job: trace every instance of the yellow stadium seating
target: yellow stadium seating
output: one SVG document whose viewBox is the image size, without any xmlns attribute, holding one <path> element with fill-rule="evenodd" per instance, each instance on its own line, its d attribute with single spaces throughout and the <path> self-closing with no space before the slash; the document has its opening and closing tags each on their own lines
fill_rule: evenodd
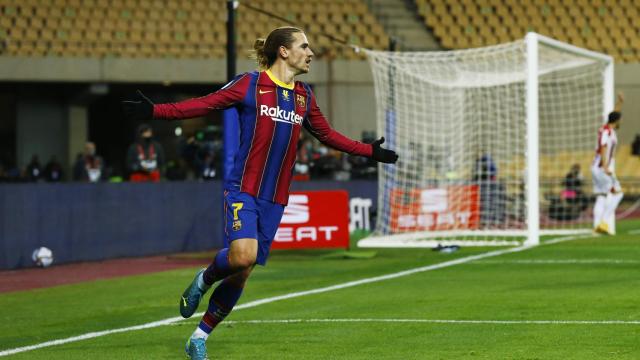
<svg viewBox="0 0 640 360">
<path fill-rule="evenodd" d="M 101 57 L 106 56 L 155 58 L 170 57 L 201 58 L 220 58 L 225 56 L 226 40 L 226 2 L 205 0 L 163 0 L 163 8 L 157 7 L 158 0 L 0 0 L 0 38 L 6 45 L 0 47 L 0 55 L 11 56 L 78 56 Z M 326 40 L 321 35 L 326 33 L 336 38 L 348 40 L 363 46 L 380 49 L 388 47 L 388 37 L 363 0 L 288 0 L 277 2 L 266 0 L 256 0 L 240 3 L 237 20 L 237 43 L 240 55 L 246 49 L 251 49 L 256 38 L 265 37 L 272 28 L 287 24 L 244 7 L 243 3 L 279 14 L 308 32 L 308 36 L 326 48 L 332 48 L 333 56 L 345 58 L 362 58 L 363 54 L 356 54 L 351 49 Z"/>
<path fill-rule="evenodd" d="M 414 0 L 419 14 L 424 18 L 425 25 L 430 28 L 446 49 L 459 49 L 471 46 L 482 46 L 519 39 L 530 30 L 579 46 L 611 54 L 620 62 L 640 62 L 640 21 L 637 20 L 640 14 L 640 0 L 535 0 L 527 2 L 515 0 Z M 476 29 L 473 31 L 460 34 L 446 34 L 446 30 L 455 26 Z"/>
</svg>

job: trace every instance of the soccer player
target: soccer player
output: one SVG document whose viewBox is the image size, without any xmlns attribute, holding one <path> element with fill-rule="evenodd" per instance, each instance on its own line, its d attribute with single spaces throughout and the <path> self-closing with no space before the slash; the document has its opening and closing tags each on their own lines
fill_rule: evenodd
<svg viewBox="0 0 640 360">
<path fill-rule="evenodd" d="M 230 312 L 240 297 L 246 282 L 255 264 L 265 265 L 271 245 L 286 206 L 296 155 L 297 144 L 302 127 L 327 146 L 352 154 L 368 157 L 382 163 L 395 163 L 399 157 L 394 151 L 382 148 L 383 138 L 367 144 L 350 139 L 332 129 L 320 110 L 310 86 L 294 79 L 296 75 L 307 73 L 314 54 L 310 48 L 305 33 L 295 27 L 281 27 L 272 31 L 265 40 L 257 39 L 254 46 L 260 70 L 241 74 L 217 92 L 205 96 L 176 103 L 154 104 L 142 95 L 140 100 L 122 102 L 125 115 L 132 119 L 183 119 L 202 116 L 213 110 L 233 107 L 239 111 L 240 143 L 229 178 L 225 180 L 225 247 L 217 253 L 209 266 L 199 271 L 180 299 L 180 314 L 187 319 L 195 312 L 202 297 L 215 282 L 219 282 L 212 293 L 207 310 L 198 326 L 187 342 L 186 351 L 193 360 L 207 358 L 205 343 L 210 333 Z"/>
<path fill-rule="evenodd" d="M 593 192 L 596 197 L 594 208 L 594 231 L 598 233 L 606 234 L 615 235 L 615 211 L 623 196 L 622 190 L 620 184 L 615 175 L 615 151 L 617 144 L 617 136 L 616 131 L 619 127 L 622 116 L 621 109 L 624 99 L 623 94 L 619 92 L 614 111 L 608 115 L 608 122 L 599 128 L 597 142 L 595 157 L 591 167 L 593 182 Z"/>
</svg>

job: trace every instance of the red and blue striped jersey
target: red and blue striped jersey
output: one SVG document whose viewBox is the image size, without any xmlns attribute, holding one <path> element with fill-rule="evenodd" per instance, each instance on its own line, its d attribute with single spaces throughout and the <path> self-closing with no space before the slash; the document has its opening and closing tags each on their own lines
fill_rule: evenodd
<svg viewBox="0 0 640 360">
<path fill-rule="evenodd" d="M 365 156 L 372 156 L 372 146 L 351 139 L 339 133 L 332 128 L 318 107 L 315 97 L 308 84 L 297 81 L 293 84 L 286 84 L 278 80 L 268 71 L 250 72 L 239 75 L 220 90 L 208 95 L 176 103 L 158 104 L 154 105 L 154 118 L 169 119 L 184 119 L 202 116 L 213 110 L 234 107 L 239 111 L 240 135 L 239 148 L 234 160 L 234 167 L 225 183 L 225 188 L 248 193 L 259 198 L 286 205 L 295 162 L 300 131 L 303 126 L 315 137 L 325 145 L 350 154 Z"/>
</svg>

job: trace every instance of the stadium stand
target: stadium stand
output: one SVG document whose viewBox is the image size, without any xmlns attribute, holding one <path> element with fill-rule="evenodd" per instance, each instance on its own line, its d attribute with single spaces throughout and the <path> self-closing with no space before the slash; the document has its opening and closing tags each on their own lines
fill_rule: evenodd
<svg viewBox="0 0 640 360">
<path fill-rule="evenodd" d="M 0 0 L 0 54 L 5 56 L 28 57 L 56 56 L 60 57 L 187 58 L 224 58 L 226 43 L 226 2 L 201 0 L 188 1 L 170 0 L 115 0 L 111 1 L 81 0 Z M 247 2 L 252 6 L 280 14 L 307 30 L 312 43 L 316 45 L 316 51 L 323 54 L 333 50 L 332 57 L 352 59 L 363 57 L 350 49 L 337 46 L 325 37 L 318 36 L 323 33 L 367 48 L 382 49 L 387 47 L 389 40 L 383 29 L 362 0 L 308 0 L 303 3 L 292 0 L 275 3 L 265 0 Z M 238 16 L 237 44 L 239 51 L 250 50 L 255 39 L 266 35 L 270 29 L 284 24 L 263 14 L 241 7 Z"/>
<path fill-rule="evenodd" d="M 548 155 L 544 155 L 540 157 L 540 169 L 543 169 L 543 174 L 541 178 L 541 183 L 546 187 L 548 191 L 559 192 L 562 188 L 561 183 L 569 169 L 570 164 L 576 163 L 575 158 L 580 160 L 576 162 L 580 165 L 586 186 L 585 191 L 591 194 L 591 184 L 592 182 L 590 169 L 594 154 L 593 151 L 583 151 L 578 153 L 564 152 L 560 152 Z M 640 182 L 638 176 L 638 169 L 640 169 L 640 156 L 632 155 L 631 145 L 627 144 L 622 144 L 616 152 L 616 174 L 626 194 L 640 195 Z M 501 173 L 513 174 L 520 169 L 524 168 L 525 159 L 521 157 L 514 157 L 498 164 Z M 513 187 L 508 190 L 516 193 L 518 184 L 510 183 Z M 461 168 L 459 171 L 469 177 L 469 172 Z M 503 180 L 511 181 L 512 179 L 507 178 Z M 567 166 L 558 165 L 563 164 Z"/>
<path fill-rule="evenodd" d="M 640 24 L 637 20 L 640 9 L 640 2 L 636 0 L 569 0 L 565 1 L 551 0 L 536 0 L 529 2 L 513 0 L 415 0 L 419 14 L 423 17 L 426 26 L 434 32 L 444 48 L 451 49 L 459 49 L 484 46 L 521 39 L 527 31 L 534 31 L 574 45 L 613 55 L 617 62 L 640 62 Z"/>
</svg>

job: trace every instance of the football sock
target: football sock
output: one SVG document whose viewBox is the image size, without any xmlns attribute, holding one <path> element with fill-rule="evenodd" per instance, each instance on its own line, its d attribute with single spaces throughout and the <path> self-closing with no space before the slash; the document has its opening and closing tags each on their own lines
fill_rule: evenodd
<svg viewBox="0 0 640 360">
<path fill-rule="evenodd" d="M 594 223 L 593 227 L 595 228 L 602 222 L 604 218 L 603 218 L 606 202 L 606 196 L 602 195 L 596 195 L 596 200 L 593 211 L 594 213 Z"/>
<path fill-rule="evenodd" d="M 205 340 L 208 338 L 209 334 L 203 331 L 200 327 L 196 327 L 196 329 L 192 335 L 191 334 L 191 338 L 201 338 Z"/>
<path fill-rule="evenodd" d="M 225 278 L 230 275 L 234 272 L 230 266 L 228 253 L 229 249 L 228 248 L 224 248 L 217 253 L 213 261 L 209 266 L 203 273 L 203 282 L 207 285 L 211 286 L 214 282 Z"/>
<path fill-rule="evenodd" d="M 196 330 L 191 337 L 198 337 L 203 338 L 206 340 L 208 336 L 219 323 L 223 321 L 226 316 L 230 313 L 242 294 L 243 288 L 227 280 L 225 280 L 218 285 L 212 294 L 209 301 L 209 306 Z"/>
</svg>

